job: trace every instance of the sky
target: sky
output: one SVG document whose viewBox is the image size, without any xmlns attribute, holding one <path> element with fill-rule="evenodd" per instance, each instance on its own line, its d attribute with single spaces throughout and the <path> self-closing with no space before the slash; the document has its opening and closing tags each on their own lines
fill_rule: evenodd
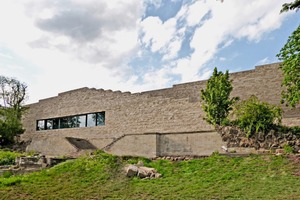
<svg viewBox="0 0 300 200">
<path fill-rule="evenodd" d="M 236 72 L 253 69 L 258 65 L 279 62 L 276 56 L 287 40 L 289 35 L 299 26 L 300 12 L 292 11 L 280 14 L 280 10 L 283 3 L 291 2 L 291 0 L 226 0 L 222 1 L 210 0 L 109 0 L 0 0 L 0 75 L 15 78 L 28 85 L 28 98 L 26 103 L 33 103 L 39 100 L 55 96 L 62 92 L 82 87 L 137 92 L 166 88 L 176 84 L 208 79 L 214 67 L 222 71 Z"/>
</svg>

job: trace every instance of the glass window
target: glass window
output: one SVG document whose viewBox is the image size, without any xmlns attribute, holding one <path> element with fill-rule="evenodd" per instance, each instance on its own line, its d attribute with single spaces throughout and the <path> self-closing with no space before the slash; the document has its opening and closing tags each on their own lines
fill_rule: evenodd
<svg viewBox="0 0 300 200">
<path fill-rule="evenodd" d="M 65 128 L 84 127 L 101 126 L 105 125 L 105 112 L 99 112 L 97 113 L 92 113 L 80 115 L 58 118 L 42 120 L 37 120 L 36 129 L 37 130 L 44 130 L 61 129 Z"/>
<path fill-rule="evenodd" d="M 60 125 L 59 127 L 59 118 L 55 118 L 57 119 L 53 119 L 53 129 L 59 129 Z"/>
<path fill-rule="evenodd" d="M 47 119 L 46 122 L 46 130 L 54 129 L 53 128 L 53 120 L 51 119 Z"/>
<path fill-rule="evenodd" d="M 80 117 L 76 116 L 71 116 L 73 117 L 68 117 L 68 127 L 70 128 L 79 127 L 79 122 L 78 118 Z"/>
<path fill-rule="evenodd" d="M 92 114 L 88 114 L 87 117 L 87 127 L 96 126 L 96 114 L 94 113 Z"/>
<path fill-rule="evenodd" d="M 36 130 L 45 130 L 45 120 L 39 120 L 38 119 L 37 124 Z"/>
<path fill-rule="evenodd" d="M 60 118 L 59 120 L 59 124 L 60 124 L 59 128 L 69 128 L 68 119 L 67 117 L 63 117 L 65 118 Z"/>
<path fill-rule="evenodd" d="M 96 124 L 97 126 L 101 126 L 105 125 L 105 113 L 103 112 L 99 112 L 101 113 L 96 113 L 96 117 L 97 119 Z"/>
<path fill-rule="evenodd" d="M 80 115 L 82 116 L 78 116 L 78 127 L 86 127 L 86 115 Z"/>
</svg>

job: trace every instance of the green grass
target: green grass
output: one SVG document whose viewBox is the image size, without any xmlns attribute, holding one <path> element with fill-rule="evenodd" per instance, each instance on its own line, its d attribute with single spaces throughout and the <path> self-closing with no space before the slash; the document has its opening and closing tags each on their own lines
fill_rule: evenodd
<svg viewBox="0 0 300 200">
<path fill-rule="evenodd" d="M 7 178 L 0 178 L 0 199 L 273 199 L 300 199 L 300 177 L 292 174 L 300 170 L 299 164 L 294 164 L 286 158 L 282 156 L 253 156 L 241 158 L 232 158 L 216 154 L 208 158 L 196 159 L 188 161 L 172 162 L 165 160 L 150 161 L 144 158 L 118 157 L 99 152 L 93 157 L 82 157 L 75 160 L 71 160 L 40 172 L 19 176 L 14 176 Z M 128 163 L 137 163 L 138 160 L 142 160 L 146 166 L 153 167 L 163 174 L 163 178 L 157 179 L 126 178 L 122 170 L 124 165 Z"/>
</svg>

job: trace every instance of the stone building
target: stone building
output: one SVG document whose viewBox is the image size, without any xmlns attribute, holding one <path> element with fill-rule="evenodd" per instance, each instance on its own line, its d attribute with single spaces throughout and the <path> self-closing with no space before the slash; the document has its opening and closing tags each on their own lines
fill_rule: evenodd
<svg viewBox="0 0 300 200">
<path fill-rule="evenodd" d="M 25 141 L 32 141 L 26 150 L 40 152 L 47 155 L 74 155 L 82 149 L 103 149 L 108 152 L 119 155 L 130 155 L 152 157 L 161 156 L 208 155 L 215 151 L 220 151 L 221 147 L 225 145 L 213 127 L 206 123 L 203 119 L 205 115 L 201 108 L 200 95 L 200 90 L 205 87 L 206 81 L 199 81 L 175 85 L 171 88 L 137 93 L 124 92 L 90 88 L 82 88 L 58 94 L 58 96 L 41 100 L 37 103 L 31 104 L 29 111 L 24 118 L 23 123 L 26 130 L 21 139 Z M 256 67 L 252 70 L 229 74 L 233 82 L 233 96 L 238 96 L 242 99 L 246 99 L 252 95 L 257 96 L 260 100 L 275 104 L 280 105 L 281 84 L 283 76 L 279 68 L 279 63 Z M 300 125 L 300 108 L 292 109 L 284 107 L 283 123 L 289 125 Z"/>
</svg>

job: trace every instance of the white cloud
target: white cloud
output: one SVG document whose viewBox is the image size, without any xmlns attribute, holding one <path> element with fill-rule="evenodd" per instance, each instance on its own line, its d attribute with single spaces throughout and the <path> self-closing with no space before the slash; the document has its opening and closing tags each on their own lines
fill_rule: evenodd
<svg viewBox="0 0 300 200">
<path fill-rule="evenodd" d="M 190 26 L 195 26 L 199 24 L 201 20 L 205 15 L 209 13 L 209 8 L 207 4 L 203 1 L 196 1 L 196 2 L 189 6 L 186 16 L 187 25 Z"/>
<path fill-rule="evenodd" d="M 194 49 L 193 53 L 184 59 L 180 59 L 173 71 L 182 75 L 182 82 L 189 81 L 193 81 L 201 78 L 201 74 L 198 76 L 198 72 L 204 67 L 206 63 L 212 59 L 220 49 L 229 46 L 235 40 L 243 38 L 246 38 L 250 41 L 259 41 L 263 34 L 274 30 L 280 27 L 285 16 L 286 15 L 279 14 L 280 9 L 284 1 L 276 1 L 268 0 L 262 1 L 258 0 L 254 0 L 250 2 L 246 0 L 226 1 L 222 4 L 215 1 L 197 1 L 188 6 L 186 15 L 187 25 L 190 26 L 196 25 L 197 23 L 202 25 L 195 29 L 190 45 Z M 210 17 L 199 22 L 199 21 L 207 12 L 210 12 Z"/>
<path fill-rule="evenodd" d="M 181 82 L 191 81 L 208 78 L 212 69 L 205 66 L 221 49 L 229 46 L 236 41 L 245 38 L 250 42 L 259 42 L 265 34 L 280 27 L 283 20 L 289 13 L 279 15 L 279 11 L 285 0 L 251 0 L 229 0 L 225 2 L 197 0 L 187 3 L 183 0 L 183 5 L 175 17 L 162 21 L 159 16 L 145 16 L 145 6 L 150 5 L 158 7 L 166 5 L 164 1 L 158 0 L 147 0 L 143 2 L 139 0 L 124 1 L 74 0 L 67 1 L 33 0 L 22 1 L 16 0 L 0 1 L 0 24 L 2 25 L 0 33 L 0 48 L 9 49 L 10 55 L 1 50 L 0 59 L 8 59 L 16 63 L 0 63 L 0 73 L 6 75 L 17 77 L 28 83 L 32 102 L 42 98 L 53 96 L 60 92 L 78 87 L 94 87 L 108 89 L 138 91 L 164 87 L 170 84 L 176 74 L 181 76 Z M 152 56 L 159 55 L 158 65 L 150 69 L 142 69 L 143 73 L 135 72 L 132 66 L 127 65 L 132 57 L 139 57 L 142 61 L 145 51 L 148 56 Z M 188 43 L 184 45 L 189 51 L 181 55 L 184 41 Z M 146 67 L 153 64 L 144 63 Z"/>
<path fill-rule="evenodd" d="M 168 44 L 172 39 L 175 35 L 176 31 L 176 19 L 172 18 L 164 22 L 163 22 L 158 18 L 160 17 L 154 17 L 150 16 L 152 17 L 148 17 L 141 22 L 141 27 L 143 35 L 142 37 L 142 41 L 147 47 L 151 47 L 151 52 L 156 52 L 160 50 Z"/>
<path fill-rule="evenodd" d="M 76 0 L 66 1 L 49 1 L 45 0 L 37 1 L 31 0 L 25 1 L 11 0 L 11 1 L 0 1 L 0 24 L 2 25 L 0 33 L 0 47 L 8 49 L 13 53 L 12 60 L 19 63 L 15 66 L 26 67 L 26 73 L 20 74 L 20 70 L 4 65 L 0 66 L 0 73 L 4 75 L 18 77 L 19 79 L 28 83 L 30 92 L 30 103 L 42 98 L 53 96 L 60 92 L 79 87 L 98 87 L 108 89 L 117 89 L 124 84 L 123 76 L 127 74 L 130 69 L 127 65 L 128 60 L 133 57 L 138 49 L 138 24 L 142 15 L 144 10 L 143 4 L 140 0 L 135 0 L 127 2 L 121 1 L 99 1 L 95 0 L 83 1 Z"/>
</svg>

